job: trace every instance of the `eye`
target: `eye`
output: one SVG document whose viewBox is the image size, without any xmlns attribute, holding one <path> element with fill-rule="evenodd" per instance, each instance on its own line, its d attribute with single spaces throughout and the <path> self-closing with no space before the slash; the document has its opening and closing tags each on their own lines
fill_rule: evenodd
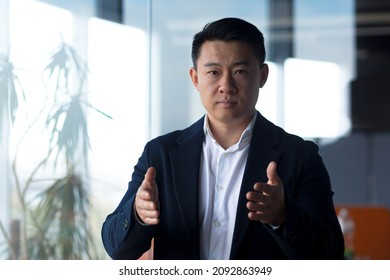
<svg viewBox="0 0 390 280">
<path fill-rule="evenodd" d="M 206 73 L 211 76 L 215 76 L 219 75 L 219 72 L 217 71 L 213 70 Z"/>
<path fill-rule="evenodd" d="M 248 73 L 247 72 L 247 71 L 243 69 L 238 69 L 240 70 L 236 70 L 234 71 L 234 75 L 240 75 Z"/>
</svg>

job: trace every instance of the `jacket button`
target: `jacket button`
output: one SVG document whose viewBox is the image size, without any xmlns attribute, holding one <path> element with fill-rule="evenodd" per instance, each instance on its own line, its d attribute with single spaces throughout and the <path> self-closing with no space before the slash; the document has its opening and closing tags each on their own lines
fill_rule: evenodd
<svg viewBox="0 0 390 280">
<path fill-rule="evenodd" d="M 294 232 L 296 231 L 292 231 L 289 236 L 289 237 L 291 241 L 291 243 L 295 243 L 297 241 L 298 237 L 296 233 Z"/>
</svg>

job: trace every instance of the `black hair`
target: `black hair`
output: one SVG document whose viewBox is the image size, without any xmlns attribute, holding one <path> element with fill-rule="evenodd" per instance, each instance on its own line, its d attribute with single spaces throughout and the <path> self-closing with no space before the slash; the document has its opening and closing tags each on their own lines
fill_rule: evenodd
<svg viewBox="0 0 390 280">
<path fill-rule="evenodd" d="M 242 41 L 250 44 L 260 64 L 260 66 L 264 64 L 266 53 L 264 43 L 264 37 L 261 31 L 254 25 L 244 20 L 237 18 L 222 18 L 222 19 L 206 24 L 201 32 L 194 35 L 192 46 L 192 51 L 191 53 L 193 65 L 196 68 L 202 45 L 207 41 L 214 41 L 218 40 L 227 42 L 234 41 Z"/>
</svg>

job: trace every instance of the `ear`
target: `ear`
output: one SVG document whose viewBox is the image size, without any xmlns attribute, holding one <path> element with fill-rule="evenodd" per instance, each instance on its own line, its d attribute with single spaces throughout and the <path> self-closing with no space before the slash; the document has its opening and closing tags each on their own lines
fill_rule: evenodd
<svg viewBox="0 0 390 280">
<path fill-rule="evenodd" d="M 196 89 L 198 89 L 198 77 L 196 69 L 193 67 L 191 67 L 189 72 L 192 82 Z"/>
<path fill-rule="evenodd" d="M 267 64 L 263 64 L 261 67 L 260 72 L 260 88 L 262 88 L 265 84 L 267 80 L 269 72 L 269 68 Z"/>
</svg>

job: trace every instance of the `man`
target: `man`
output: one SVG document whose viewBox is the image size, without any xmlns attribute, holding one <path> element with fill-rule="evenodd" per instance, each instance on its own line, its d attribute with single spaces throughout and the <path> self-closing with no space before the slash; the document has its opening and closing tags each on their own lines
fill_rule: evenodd
<svg viewBox="0 0 390 280">
<path fill-rule="evenodd" d="M 187 129 L 170 133 L 152 140 L 147 144 L 134 170 L 127 192 L 114 212 L 107 217 L 102 229 L 103 243 L 109 255 L 114 259 L 137 259 L 150 248 L 152 239 L 154 239 L 154 259 L 342 259 L 344 249 L 343 238 L 334 208 L 329 177 L 315 144 L 285 132 L 265 119 L 255 108 L 259 92 L 266 82 L 268 74 L 268 66 L 264 63 L 265 55 L 263 35 L 255 26 L 243 20 L 234 18 L 225 18 L 206 25 L 203 30 L 194 36 L 192 51 L 193 66 L 190 70 L 190 76 L 206 111 L 206 115 Z"/>
</svg>

